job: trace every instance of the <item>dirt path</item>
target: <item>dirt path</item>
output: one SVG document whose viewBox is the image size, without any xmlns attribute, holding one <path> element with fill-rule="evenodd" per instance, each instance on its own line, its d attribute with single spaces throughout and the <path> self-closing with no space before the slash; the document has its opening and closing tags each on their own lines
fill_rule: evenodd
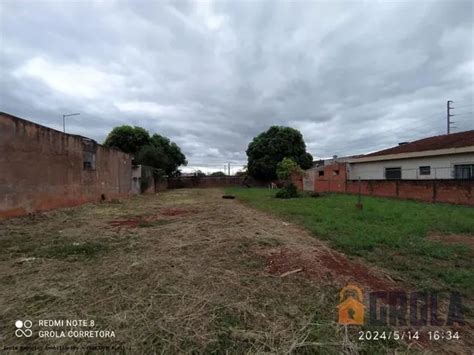
<svg viewBox="0 0 474 355">
<path fill-rule="evenodd" d="M 123 346 L 128 350 L 177 352 L 190 351 L 284 352 L 299 349 L 329 353 L 395 349 L 406 348 L 403 343 L 385 344 L 356 343 L 356 331 L 349 331 L 349 337 L 336 322 L 337 291 L 349 282 L 355 282 L 366 290 L 397 288 L 396 283 L 380 270 L 371 269 L 332 250 L 301 228 L 247 207 L 235 200 L 223 200 L 219 189 L 201 190 L 176 190 L 155 196 L 142 196 L 118 203 L 90 205 L 7 221 L 0 223 L 0 240 L 3 246 L 0 256 L 0 347 L 19 346 L 34 346 L 40 349 L 49 346 L 85 346 Z M 42 338 L 36 334 L 29 339 L 13 337 L 15 319 L 32 319 L 36 333 L 40 328 L 36 323 L 41 319 L 86 319 L 95 321 L 95 329 L 113 330 L 117 336 L 113 339 L 97 338 L 90 339 Z M 303 270 L 285 277 L 281 275 L 298 269 Z"/>
</svg>

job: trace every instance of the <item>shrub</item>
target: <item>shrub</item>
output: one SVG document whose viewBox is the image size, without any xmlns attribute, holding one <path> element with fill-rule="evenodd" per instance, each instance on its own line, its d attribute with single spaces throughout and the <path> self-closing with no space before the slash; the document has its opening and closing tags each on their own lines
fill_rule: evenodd
<svg viewBox="0 0 474 355">
<path fill-rule="evenodd" d="M 287 183 L 282 189 L 278 190 L 275 196 L 277 198 L 287 199 L 291 198 L 295 198 L 299 196 L 298 193 L 296 186 L 292 183 Z"/>
</svg>

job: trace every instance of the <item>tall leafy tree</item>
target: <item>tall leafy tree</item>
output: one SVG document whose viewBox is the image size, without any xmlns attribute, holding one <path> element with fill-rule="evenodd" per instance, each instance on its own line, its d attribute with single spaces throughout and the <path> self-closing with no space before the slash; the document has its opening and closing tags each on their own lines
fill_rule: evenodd
<svg viewBox="0 0 474 355">
<path fill-rule="evenodd" d="M 311 167 L 313 158 L 306 150 L 306 146 L 301 133 L 297 130 L 289 127 L 277 126 L 272 126 L 266 131 L 255 137 L 249 145 L 246 152 L 248 157 L 248 171 L 251 176 L 257 179 L 268 180 L 277 178 L 277 164 L 282 161 L 285 157 L 291 159 L 303 169 L 307 169 Z"/>
<path fill-rule="evenodd" d="M 122 125 L 114 128 L 108 135 L 104 143 L 104 146 L 111 147 L 119 149 L 124 152 L 134 155 L 144 146 L 150 144 L 151 138 L 148 131 L 143 128 L 137 126 L 133 127 L 128 125 Z"/>
<path fill-rule="evenodd" d="M 134 155 L 134 163 L 141 164 L 154 167 L 163 171 L 166 175 L 173 176 L 179 173 L 179 166 L 188 164 L 185 157 L 178 145 L 177 145 L 168 138 L 157 134 L 150 135 L 144 128 L 125 125 L 123 126 L 115 127 L 109 134 L 103 144 L 108 147 L 115 147 L 127 153 Z"/>
<path fill-rule="evenodd" d="M 151 138 L 151 144 L 159 150 L 161 150 L 167 158 L 167 160 L 163 166 L 165 171 L 167 175 L 173 176 L 177 174 L 179 166 L 183 165 L 187 165 L 187 161 L 185 156 L 182 152 L 179 146 L 168 138 L 157 134 L 154 134 Z"/>
</svg>

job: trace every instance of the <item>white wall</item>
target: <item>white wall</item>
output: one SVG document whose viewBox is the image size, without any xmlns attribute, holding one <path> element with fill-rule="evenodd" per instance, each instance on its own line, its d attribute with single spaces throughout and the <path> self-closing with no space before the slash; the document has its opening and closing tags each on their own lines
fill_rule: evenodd
<svg viewBox="0 0 474 355">
<path fill-rule="evenodd" d="M 398 167 L 402 167 L 402 179 L 450 179 L 454 178 L 454 164 L 474 164 L 474 153 L 425 157 L 394 160 L 388 160 L 349 164 L 349 179 L 366 179 L 385 180 L 385 168 Z M 419 166 L 431 166 L 431 175 L 419 175 Z"/>
</svg>

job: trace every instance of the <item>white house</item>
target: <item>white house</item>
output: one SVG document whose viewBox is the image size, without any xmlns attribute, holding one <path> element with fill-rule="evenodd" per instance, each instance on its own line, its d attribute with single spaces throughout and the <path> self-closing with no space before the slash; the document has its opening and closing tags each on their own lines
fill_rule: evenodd
<svg viewBox="0 0 474 355">
<path fill-rule="evenodd" d="M 347 160 L 347 171 L 349 180 L 378 180 L 401 179 L 405 180 L 432 179 L 469 179 L 474 180 L 474 130 L 431 137 L 411 142 L 400 143 L 398 146 L 376 152 L 359 157 Z"/>
</svg>

